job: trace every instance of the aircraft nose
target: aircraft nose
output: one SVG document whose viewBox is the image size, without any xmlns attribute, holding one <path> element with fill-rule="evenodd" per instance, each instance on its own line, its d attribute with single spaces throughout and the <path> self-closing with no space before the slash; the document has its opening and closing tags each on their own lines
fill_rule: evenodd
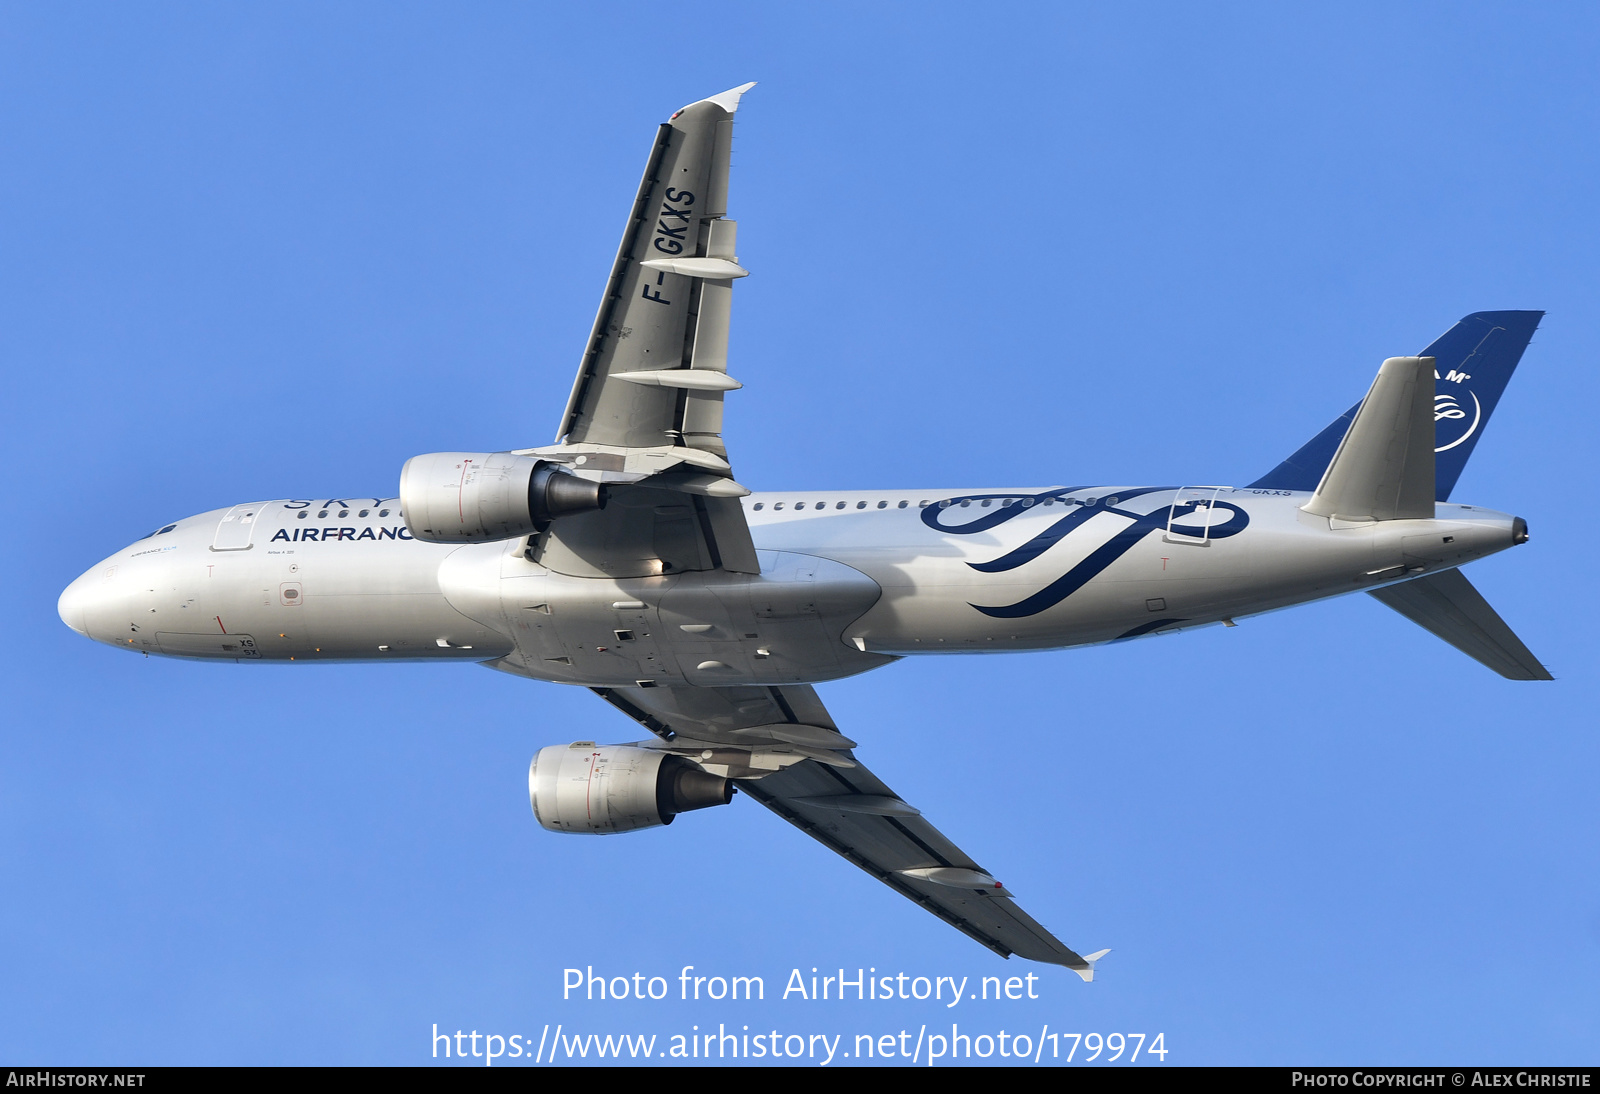
<svg viewBox="0 0 1600 1094">
<path fill-rule="evenodd" d="M 81 635 L 88 636 L 87 623 L 89 593 L 86 587 L 87 573 L 75 580 L 63 591 L 58 600 L 58 613 L 63 622 L 73 630 Z"/>
</svg>

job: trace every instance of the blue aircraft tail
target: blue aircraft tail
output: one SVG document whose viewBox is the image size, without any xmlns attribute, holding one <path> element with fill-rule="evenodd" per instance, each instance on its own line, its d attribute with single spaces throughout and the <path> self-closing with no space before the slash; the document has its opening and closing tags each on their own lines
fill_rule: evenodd
<svg viewBox="0 0 1600 1094">
<path fill-rule="evenodd" d="M 1497 311 L 1468 314 L 1418 355 L 1436 358 L 1435 429 L 1436 475 L 1436 501 L 1446 501 L 1544 314 L 1540 311 Z M 1359 408 L 1359 402 L 1266 475 L 1249 485 L 1254 488 L 1315 491 Z"/>
</svg>

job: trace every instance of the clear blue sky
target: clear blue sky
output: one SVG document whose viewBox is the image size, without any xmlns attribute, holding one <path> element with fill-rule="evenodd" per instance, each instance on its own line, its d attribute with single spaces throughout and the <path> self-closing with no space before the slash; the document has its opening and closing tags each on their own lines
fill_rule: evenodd
<svg viewBox="0 0 1600 1094">
<path fill-rule="evenodd" d="M 718 1025 L 847 1035 L 938 1028 L 1164 1033 L 1171 1063 L 1590 1062 L 1600 1043 L 1594 520 L 1600 15 L 1589 5 L 561 5 L 84 3 L 0 8 L 0 343 L 10 475 L 0 793 L 0 1061 L 39 1063 L 411 1063 L 429 1060 L 431 1027 L 538 1036 L 541 1028 L 669 1034 Z M 161 522 L 249 499 L 391 492 L 414 453 L 544 444 L 553 434 L 655 125 L 680 105 L 753 78 L 737 128 L 731 209 L 750 276 L 737 289 L 728 439 L 740 480 L 758 489 L 1084 482 L 1249 482 L 1360 397 L 1383 357 L 1415 352 L 1469 310 L 1535 307 L 1549 312 L 1455 496 L 1527 517 L 1534 540 L 1468 573 L 1560 680 L 1510 684 L 1361 595 L 1179 637 L 1042 655 L 911 660 L 820 690 L 865 761 L 1018 893 L 1026 908 L 1081 952 L 1113 946 L 1097 983 L 993 957 L 744 799 L 648 833 L 592 840 L 545 833 L 528 813 L 524 770 L 541 745 L 638 733 L 588 693 L 460 666 L 212 666 L 119 654 L 61 626 L 54 600 L 75 575 Z M 791 968 L 967 976 L 1045 974 L 1033 1002 L 813 1004 L 776 1000 Z M 563 968 L 673 977 L 685 966 L 766 978 L 764 1004 L 561 1002 Z"/>
</svg>

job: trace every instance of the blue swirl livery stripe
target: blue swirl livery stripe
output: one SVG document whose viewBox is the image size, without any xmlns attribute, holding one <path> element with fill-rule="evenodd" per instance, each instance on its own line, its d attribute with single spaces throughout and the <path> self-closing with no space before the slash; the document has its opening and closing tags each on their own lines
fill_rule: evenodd
<svg viewBox="0 0 1600 1094">
<path fill-rule="evenodd" d="M 988 530 L 1028 512 L 1031 507 L 1047 499 L 1060 500 L 1066 495 L 1088 487 L 1068 487 L 1019 498 L 1014 494 L 980 494 L 959 496 L 943 500 L 922 510 L 921 517 L 924 524 L 935 530 L 963 535 L 972 534 Z M 995 500 L 1014 502 L 984 514 L 964 524 L 948 525 L 942 522 L 941 516 L 947 509 L 975 501 Z"/>
<path fill-rule="evenodd" d="M 1020 618 L 1035 615 L 1057 605 L 1093 579 L 1152 532 L 1166 529 L 1170 520 L 1172 531 L 1193 538 L 1225 539 L 1240 533 L 1249 523 L 1248 514 L 1237 505 L 1218 500 L 1211 507 L 1229 510 L 1229 520 L 1209 527 L 1177 523 L 1201 507 L 1198 500 L 1175 506 L 1162 506 L 1144 515 L 1108 505 L 1086 506 L 1054 523 L 1051 527 L 1019 547 L 991 562 L 967 564 L 983 572 L 1000 572 L 1016 568 L 1036 558 L 1084 524 L 1092 516 L 1104 512 L 1127 518 L 1131 523 L 1113 535 L 1062 576 L 1034 594 L 1014 604 L 1002 606 L 970 605 L 977 610 L 994 618 Z M 1012 505 L 962 525 L 947 526 L 939 518 L 943 510 L 961 502 L 984 498 L 984 494 L 950 499 L 924 511 L 921 518 L 929 527 L 949 533 L 967 535 L 987 530 L 1030 510 L 1028 506 Z M 1126 491 L 1115 500 L 1120 501 L 1170 488 L 1152 487 Z M 1060 489 L 1036 497 L 1057 497 L 1073 491 Z M 986 495 L 992 498 L 1014 495 Z"/>
<path fill-rule="evenodd" d="M 973 569 L 988 573 L 1002 572 L 1017 568 L 1036 558 L 1100 512 L 1117 512 L 1112 509 L 1095 506 L 1084 506 L 1060 520 L 1028 542 L 999 558 L 988 562 L 967 564 Z M 1121 495 L 1118 500 L 1125 500 L 1162 489 L 1154 487 L 1134 490 Z"/>
</svg>

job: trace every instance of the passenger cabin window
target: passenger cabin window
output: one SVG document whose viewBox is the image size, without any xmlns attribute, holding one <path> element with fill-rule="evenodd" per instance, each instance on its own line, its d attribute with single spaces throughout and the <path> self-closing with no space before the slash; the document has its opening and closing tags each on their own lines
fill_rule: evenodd
<svg viewBox="0 0 1600 1094">
<path fill-rule="evenodd" d="M 296 515 L 300 519 L 306 519 L 308 515 L 307 511 L 302 510 Z"/>
<path fill-rule="evenodd" d="M 888 502 L 884 500 L 880 500 L 877 504 L 877 508 L 882 509 L 886 508 L 888 506 Z M 904 504 L 902 501 L 902 507 Z"/>
<path fill-rule="evenodd" d="M 357 516 L 364 518 L 368 516 L 371 510 L 365 509 L 361 509 Z"/>
<path fill-rule="evenodd" d="M 775 511 L 783 509 L 784 503 L 780 502 L 774 503 L 774 509 Z"/>
<path fill-rule="evenodd" d="M 842 501 L 838 501 L 835 506 L 836 509 L 844 509 L 846 506 L 846 502 Z"/>
<path fill-rule="evenodd" d="M 867 506 L 867 501 L 858 501 L 857 505 L 857 509 L 865 509 Z"/>
<path fill-rule="evenodd" d="M 758 502 L 754 504 L 753 508 L 758 511 L 763 509 L 763 503 Z"/>
<path fill-rule="evenodd" d="M 337 517 L 344 518 L 349 515 L 349 510 L 340 510 Z"/>
<path fill-rule="evenodd" d="M 329 515 L 327 510 L 322 510 L 317 514 L 319 518 L 325 518 Z"/>
<path fill-rule="evenodd" d="M 804 510 L 806 502 L 796 502 L 794 508 L 797 510 Z"/>
<path fill-rule="evenodd" d="M 908 500 L 901 500 L 898 504 L 898 508 L 904 509 L 908 507 Z M 923 506 L 927 505 L 924 501 Z"/>
<path fill-rule="evenodd" d="M 381 517 L 387 517 L 391 511 L 387 509 L 381 509 L 378 515 Z"/>
</svg>

